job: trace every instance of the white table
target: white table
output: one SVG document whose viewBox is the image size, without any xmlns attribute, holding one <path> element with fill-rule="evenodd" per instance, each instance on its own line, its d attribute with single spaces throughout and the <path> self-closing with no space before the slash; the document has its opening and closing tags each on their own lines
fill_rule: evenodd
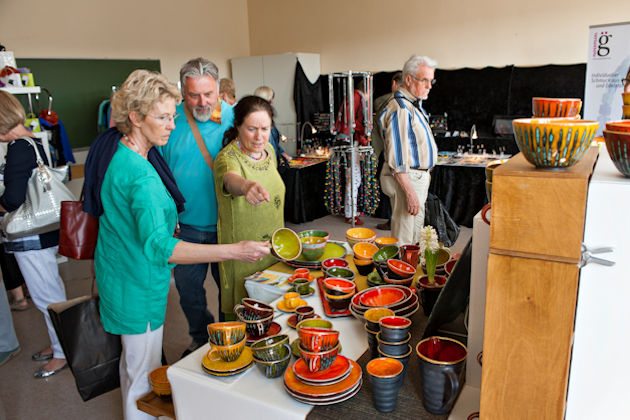
<svg viewBox="0 0 630 420">
<path fill-rule="evenodd" d="M 213 418 L 234 420 L 255 418 L 264 419 L 304 419 L 313 406 L 298 402 L 290 397 L 284 389 L 283 377 L 268 379 L 254 365 L 244 373 L 230 377 L 215 377 L 205 373 L 200 365 L 203 355 L 210 349 L 207 344 L 170 367 L 167 372 L 171 387 L 176 416 L 178 420 Z M 335 329 L 339 331 L 343 355 L 356 361 L 368 348 L 367 339 L 362 323 L 353 317 L 330 318 Z M 297 337 L 297 332 L 286 324 L 290 314 L 284 314 L 276 309 L 276 315 L 281 314 L 274 321 L 282 326 L 281 334 L 288 334 L 291 342 Z M 314 280 L 315 294 L 305 299 L 315 309 L 315 313 L 325 318 L 317 287 Z M 295 362 L 294 357 L 288 368 Z M 277 300 L 271 304 L 276 306 Z"/>
</svg>

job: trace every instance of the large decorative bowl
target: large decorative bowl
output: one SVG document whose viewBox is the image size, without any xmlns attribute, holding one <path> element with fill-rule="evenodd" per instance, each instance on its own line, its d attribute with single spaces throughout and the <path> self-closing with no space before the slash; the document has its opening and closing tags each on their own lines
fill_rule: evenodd
<svg viewBox="0 0 630 420">
<path fill-rule="evenodd" d="M 362 305 L 369 307 L 383 307 L 388 308 L 402 301 L 406 297 L 404 292 L 402 290 L 394 288 L 381 288 L 379 289 L 372 290 L 362 295 L 359 301 Z"/>
<path fill-rule="evenodd" d="M 282 260 L 293 260 L 299 257 L 302 251 L 302 248 L 300 239 L 295 232 L 287 228 L 279 228 L 272 234 L 271 245 L 273 255 Z"/>
<path fill-rule="evenodd" d="M 578 115 L 581 109 L 582 102 L 580 99 L 570 98 L 552 98 L 532 97 L 532 106 L 533 116 L 539 118 L 561 117 L 563 118 L 570 117 L 574 117 Z"/>
<path fill-rule="evenodd" d="M 591 143 L 599 125 L 598 121 L 540 118 L 513 119 L 513 128 L 517 144 L 527 161 L 540 168 L 566 168 L 575 164 L 581 159 Z"/>
<path fill-rule="evenodd" d="M 630 132 L 617 132 L 604 130 L 603 132 L 608 152 L 617 170 L 627 177 L 630 177 Z"/>
<path fill-rule="evenodd" d="M 630 132 L 630 120 L 619 120 L 615 121 L 610 121 L 606 122 L 606 130 L 610 131 L 621 132 Z"/>
<path fill-rule="evenodd" d="M 300 237 L 301 244 L 302 248 L 302 255 L 306 260 L 311 261 L 315 261 L 320 259 L 324 253 L 327 243 L 327 239 L 323 237 L 311 236 L 309 237 Z"/>
</svg>

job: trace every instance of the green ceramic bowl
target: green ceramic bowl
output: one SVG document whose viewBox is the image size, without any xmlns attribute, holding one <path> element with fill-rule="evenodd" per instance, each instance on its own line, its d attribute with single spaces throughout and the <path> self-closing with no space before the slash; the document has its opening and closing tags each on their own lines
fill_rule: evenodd
<svg viewBox="0 0 630 420">
<path fill-rule="evenodd" d="M 392 245 L 384 247 L 379 250 L 374 254 L 373 259 L 375 263 L 385 263 L 389 259 L 394 259 L 398 258 L 399 254 L 399 247 Z"/>
<path fill-rule="evenodd" d="M 326 241 L 328 241 L 330 234 L 329 232 L 321 230 L 306 230 L 298 233 L 298 237 L 302 238 L 307 237 L 316 237 L 325 238 Z"/>
<path fill-rule="evenodd" d="M 320 259 L 323 255 L 327 244 L 326 238 L 322 237 L 312 236 L 307 237 L 300 237 L 301 244 L 302 248 L 302 255 L 306 260 L 313 261 Z"/>
<path fill-rule="evenodd" d="M 280 347 L 282 355 L 281 358 L 277 360 L 269 361 L 261 360 L 255 357 L 253 358 L 255 363 L 258 367 L 261 372 L 268 378 L 275 378 L 281 376 L 284 372 L 289 364 L 291 359 L 292 350 L 290 344 L 285 343 Z"/>
<path fill-rule="evenodd" d="M 295 232 L 287 228 L 280 228 L 273 233 L 271 242 L 273 254 L 278 258 L 284 260 L 293 260 L 299 257 L 302 251 L 302 248 L 300 239 Z"/>
</svg>

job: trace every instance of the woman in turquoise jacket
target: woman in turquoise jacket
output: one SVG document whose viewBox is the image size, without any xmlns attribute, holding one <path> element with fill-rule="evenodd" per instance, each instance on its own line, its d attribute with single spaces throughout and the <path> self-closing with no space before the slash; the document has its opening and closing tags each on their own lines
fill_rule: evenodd
<svg viewBox="0 0 630 420">
<path fill-rule="evenodd" d="M 86 164 L 86 197 L 99 197 L 103 212 L 99 219 L 99 234 L 95 257 L 95 270 L 100 299 L 101 320 L 106 331 L 121 336 L 123 350 L 120 362 L 120 376 L 124 415 L 125 419 L 150 417 L 136 408 L 136 400 L 150 390 L 147 373 L 161 365 L 162 335 L 172 268 L 177 264 L 184 264 L 233 260 L 253 262 L 268 254 L 268 243 L 247 241 L 224 245 L 207 245 L 188 243 L 174 237 L 177 224 L 177 207 L 174 199 L 179 193 L 168 168 L 156 161 L 153 146 L 165 145 L 174 126 L 175 106 L 182 100 L 179 91 L 162 74 L 136 69 L 113 96 L 111 106 L 116 129 L 109 130 L 95 142 L 112 141 L 113 156 L 108 157 L 92 148 Z M 97 167 L 105 170 L 104 177 L 92 176 L 98 173 Z"/>
</svg>

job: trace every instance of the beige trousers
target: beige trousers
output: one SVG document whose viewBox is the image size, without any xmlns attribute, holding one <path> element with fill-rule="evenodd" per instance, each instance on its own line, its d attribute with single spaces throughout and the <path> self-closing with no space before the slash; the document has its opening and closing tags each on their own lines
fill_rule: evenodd
<svg viewBox="0 0 630 420">
<path fill-rule="evenodd" d="M 417 170 L 410 170 L 408 174 L 412 185 L 418 197 L 420 205 L 420 210 L 416 216 L 412 216 L 407 210 L 407 201 L 404 192 L 394 177 L 388 165 L 385 164 L 381 173 L 380 181 L 383 192 L 390 197 L 392 208 L 391 226 L 392 236 L 398 239 L 398 245 L 411 244 L 416 244 L 419 240 L 419 232 L 424 227 L 425 205 L 431 178 L 429 172 Z"/>
</svg>

